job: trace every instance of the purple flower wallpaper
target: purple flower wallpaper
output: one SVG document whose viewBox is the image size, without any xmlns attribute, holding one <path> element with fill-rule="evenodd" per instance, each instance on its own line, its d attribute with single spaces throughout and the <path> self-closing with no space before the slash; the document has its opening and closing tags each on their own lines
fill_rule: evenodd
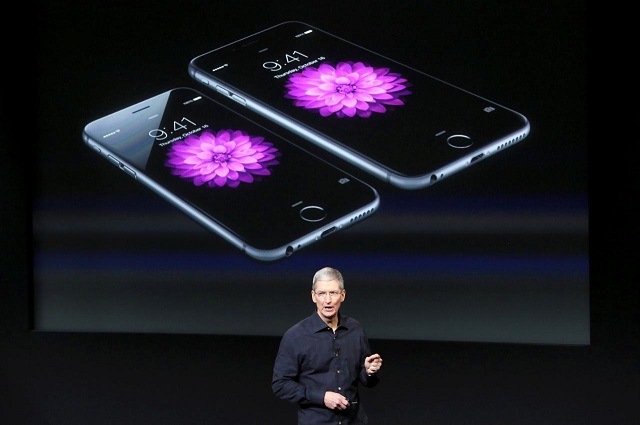
<svg viewBox="0 0 640 425">
<path fill-rule="evenodd" d="M 315 109 L 324 117 L 334 114 L 339 117 L 352 117 L 357 116 L 367 118 L 373 113 L 385 113 L 390 105 L 396 106 L 405 105 L 401 97 L 411 94 L 407 80 L 399 74 L 390 72 L 389 68 L 374 68 L 361 62 L 340 62 L 335 67 L 327 63 L 321 64 L 318 68 L 308 67 L 301 72 L 292 74 L 285 86 L 288 90 L 285 97 L 294 100 L 294 105 L 308 109 Z"/>
<path fill-rule="evenodd" d="M 171 174 L 190 180 L 197 186 L 207 185 L 211 187 L 237 187 L 242 183 L 252 183 L 256 176 L 267 176 L 271 174 L 269 166 L 277 165 L 278 150 L 269 142 L 265 142 L 263 137 L 249 136 L 246 132 L 226 129 L 214 133 L 208 130 L 204 131 L 200 136 L 190 135 L 183 140 L 173 144 L 167 154 L 168 159 L 164 164 L 171 169 Z"/>
</svg>

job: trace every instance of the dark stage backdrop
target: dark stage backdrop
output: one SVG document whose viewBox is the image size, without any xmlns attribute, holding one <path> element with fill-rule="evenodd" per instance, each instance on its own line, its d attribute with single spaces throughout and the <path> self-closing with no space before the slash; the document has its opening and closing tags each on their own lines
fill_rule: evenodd
<svg viewBox="0 0 640 425">
<path fill-rule="evenodd" d="M 595 65 L 586 85 L 586 2 L 353 1 L 338 3 L 231 1 L 134 2 L 123 0 L 79 2 L 69 1 L 24 3 L 25 15 L 6 14 L 3 60 L 5 73 L 0 132 L 0 240 L 0 422 L 13 425 L 214 424 L 295 424 L 295 407 L 273 396 L 269 383 L 281 331 L 314 308 L 307 300 L 312 272 L 329 262 L 345 271 L 349 293 L 345 311 L 361 319 L 371 335 L 371 346 L 386 359 L 379 387 L 361 392 L 372 425 L 402 424 L 459 425 L 498 424 L 536 425 L 639 424 L 638 266 L 633 244 L 640 235 L 634 202 L 638 194 L 631 132 L 619 141 L 621 119 L 607 120 L 604 109 L 620 111 L 620 99 L 604 100 L 618 81 L 599 66 L 620 63 L 618 50 L 593 50 L 604 35 L 602 8 L 591 7 L 594 35 L 588 51 Z M 192 86 L 185 65 L 193 55 L 285 19 L 300 19 L 339 34 L 525 113 L 532 121 L 532 135 L 514 147 L 422 192 L 398 192 L 376 183 L 384 202 L 376 216 L 283 262 L 258 267 L 169 207 L 83 146 L 80 135 L 85 122 L 176 84 Z M 275 336 L 212 334 L 246 320 L 254 320 L 249 333 L 268 330 Z M 586 183 L 586 127 L 589 131 L 589 188 Z M 587 125 L 587 88 L 594 108 Z M 536 343 L 499 343 L 507 337 Z M 459 338 L 467 341 L 434 341 L 429 338 Z M 409 332 L 426 339 L 403 340 Z"/>
<path fill-rule="evenodd" d="M 32 325 L 35 330 L 60 331 L 277 336 L 314 309 L 309 294 L 312 274 L 327 264 L 344 272 L 348 295 L 342 311 L 362 321 L 372 339 L 494 342 L 583 345 L 590 343 L 589 214 L 587 183 L 586 58 L 585 5 L 581 2 L 349 2 L 317 5 L 302 3 L 186 1 L 168 2 L 51 2 L 40 5 L 34 63 L 37 111 L 28 143 L 32 216 Z M 411 191 L 398 190 L 308 146 L 311 151 L 376 187 L 381 197 L 381 208 L 372 217 L 275 263 L 258 263 L 198 225 L 87 148 L 81 138 L 83 127 L 93 120 L 173 87 L 188 86 L 203 90 L 186 74 L 190 58 L 285 20 L 302 20 L 525 114 L 531 122 L 531 133 L 524 141 L 426 189 Z M 242 107 L 229 100 L 226 105 L 242 112 Z M 255 121 L 267 123 L 245 110 Z"/>
</svg>

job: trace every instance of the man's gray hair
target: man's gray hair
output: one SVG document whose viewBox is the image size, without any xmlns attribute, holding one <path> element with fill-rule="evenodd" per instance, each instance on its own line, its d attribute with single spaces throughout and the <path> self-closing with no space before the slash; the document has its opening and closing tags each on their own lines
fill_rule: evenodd
<svg viewBox="0 0 640 425">
<path fill-rule="evenodd" d="M 344 282 L 343 277 L 339 270 L 335 269 L 331 267 L 324 267 L 316 272 L 313 278 L 312 290 L 315 290 L 317 281 L 330 281 L 334 280 L 340 283 L 339 284 L 340 290 L 344 290 Z"/>
</svg>

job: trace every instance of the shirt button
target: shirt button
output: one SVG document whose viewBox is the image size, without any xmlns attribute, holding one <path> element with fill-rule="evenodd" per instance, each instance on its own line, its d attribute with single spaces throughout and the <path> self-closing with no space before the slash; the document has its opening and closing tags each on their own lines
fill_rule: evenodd
<svg viewBox="0 0 640 425">
<path fill-rule="evenodd" d="M 339 370 L 337 370 L 337 373 L 339 374 L 342 372 Z"/>
<path fill-rule="evenodd" d="M 341 390 L 343 389 L 340 387 L 338 387 L 339 392 Z"/>
</svg>

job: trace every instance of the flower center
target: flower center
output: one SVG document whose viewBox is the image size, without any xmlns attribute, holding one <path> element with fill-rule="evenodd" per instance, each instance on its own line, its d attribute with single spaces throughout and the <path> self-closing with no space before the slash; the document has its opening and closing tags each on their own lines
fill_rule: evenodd
<svg viewBox="0 0 640 425">
<path fill-rule="evenodd" d="M 214 154 L 212 158 L 212 161 L 218 163 L 222 163 L 227 162 L 230 157 L 231 156 L 227 153 L 216 153 L 218 154 Z"/>
<path fill-rule="evenodd" d="M 341 84 L 336 87 L 336 92 L 346 94 L 354 92 L 356 89 L 355 85 L 349 84 Z"/>
</svg>

